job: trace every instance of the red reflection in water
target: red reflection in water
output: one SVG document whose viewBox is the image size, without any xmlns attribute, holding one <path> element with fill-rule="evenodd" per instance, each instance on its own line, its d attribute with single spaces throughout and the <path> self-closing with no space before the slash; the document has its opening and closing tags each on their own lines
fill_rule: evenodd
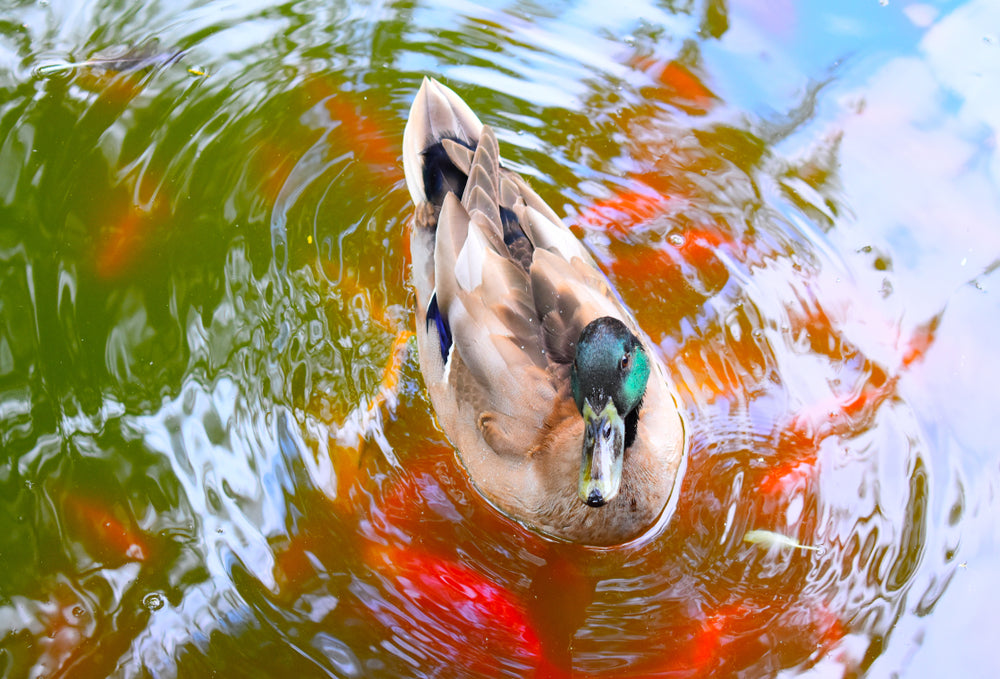
<svg viewBox="0 0 1000 679">
<path fill-rule="evenodd" d="M 336 130 L 331 138 L 337 149 L 347 149 L 368 173 L 390 183 L 402 178 L 400 143 L 401 135 L 389 132 L 391 119 L 387 110 L 380 110 L 369 101 L 366 94 L 353 91 L 330 79 L 315 77 L 304 84 L 302 89 L 308 100 L 321 102 Z"/>
<path fill-rule="evenodd" d="M 169 223 L 169 201 L 157 196 L 146 204 L 135 204 L 132 195 L 142 192 L 130 189 L 128 198 L 110 204 L 105 224 L 101 224 L 94 261 L 95 271 L 102 280 L 114 280 L 133 270 L 149 252 L 159 238 L 163 238 Z M 145 186 L 160 183 L 147 174 L 142 181 Z"/>
<path fill-rule="evenodd" d="M 141 531 L 137 529 L 131 519 L 121 520 L 115 514 L 114 510 L 98 500 L 75 494 L 67 494 L 64 499 L 67 520 L 77 527 L 83 540 L 95 554 L 104 555 L 113 560 L 144 561 L 150 556 L 149 547 Z"/>
<path fill-rule="evenodd" d="M 99 246 L 95 261 L 96 273 L 104 280 L 117 278 L 136 263 L 138 256 L 147 246 L 151 231 L 156 228 L 157 222 L 149 213 L 131 206 L 124 216 L 111 226 L 107 236 Z"/>
<path fill-rule="evenodd" d="M 931 320 L 915 329 L 914 333 L 904 345 L 901 357 L 901 367 L 905 369 L 922 360 L 933 343 L 941 317 L 937 315 Z"/>
<path fill-rule="evenodd" d="M 630 66 L 651 76 L 655 83 L 654 87 L 644 89 L 643 93 L 646 98 L 665 102 L 692 114 L 706 114 L 717 102 L 716 96 L 689 67 L 675 60 L 663 61 L 649 56 L 636 56 L 629 62 Z"/>
<path fill-rule="evenodd" d="M 780 498 L 787 497 L 794 489 L 802 486 L 806 480 L 812 477 L 815 471 L 815 452 L 805 454 L 809 459 L 794 459 L 788 462 L 769 469 L 756 486 L 758 492 L 767 496 L 771 496 Z"/>
<path fill-rule="evenodd" d="M 461 667 L 463 675 L 483 677 L 509 676 L 511 665 L 520 666 L 527 676 L 557 676 L 544 660 L 538 635 L 532 627 L 524 606 L 507 590 L 467 565 L 414 550 L 373 547 L 369 552 L 368 563 L 374 570 L 391 579 L 400 592 L 404 612 L 390 606 L 372 613 L 387 627 L 401 630 L 406 636 L 424 640 L 423 652 Z"/>
<path fill-rule="evenodd" d="M 388 136 L 384 130 L 386 122 L 379 120 L 359 103 L 356 96 L 341 94 L 326 98 L 325 105 L 333 120 L 340 122 L 342 138 L 350 141 L 352 150 L 357 160 L 367 167 L 370 172 L 392 182 L 401 177 L 399 146 L 397 140 Z"/>
<path fill-rule="evenodd" d="M 624 236 L 634 226 L 663 213 L 670 203 L 670 199 L 656 194 L 650 188 L 641 186 L 636 189 L 619 193 L 609 198 L 592 203 L 584 209 L 577 221 L 578 225 L 587 228 L 607 230 L 619 237 Z"/>
</svg>

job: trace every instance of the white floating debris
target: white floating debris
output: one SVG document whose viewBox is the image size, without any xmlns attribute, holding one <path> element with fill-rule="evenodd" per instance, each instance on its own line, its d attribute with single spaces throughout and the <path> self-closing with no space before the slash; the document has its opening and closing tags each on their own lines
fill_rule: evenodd
<svg viewBox="0 0 1000 679">
<path fill-rule="evenodd" d="M 796 539 L 792 537 L 772 531 L 760 529 L 756 529 L 747 532 L 743 539 L 744 542 L 754 544 L 763 544 L 771 547 L 778 546 L 813 551 L 821 551 L 821 547 L 810 545 L 803 545 Z"/>
</svg>

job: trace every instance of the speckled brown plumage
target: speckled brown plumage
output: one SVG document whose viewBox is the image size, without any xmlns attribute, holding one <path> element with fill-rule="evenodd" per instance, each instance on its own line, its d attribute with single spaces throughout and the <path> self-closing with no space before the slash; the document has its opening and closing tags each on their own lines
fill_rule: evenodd
<svg viewBox="0 0 1000 679">
<path fill-rule="evenodd" d="M 404 167 L 415 210 L 411 233 L 420 366 L 438 419 L 478 490 L 498 509 L 531 528 L 551 536 L 585 544 L 614 545 L 635 539 L 657 523 L 677 492 L 686 454 L 683 424 L 656 353 L 581 243 L 519 175 L 502 167 L 496 137 L 455 93 L 435 81 L 425 79 L 412 107 L 404 136 Z M 587 507 L 577 495 L 584 423 L 570 393 L 569 373 L 580 331 L 591 321 L 604 315 L 619 318 L 644 344 L 654 363 L 639 416 L 635 441 L 625 452 L 622 486 L 617 496 L 603 507 Z"/>
</svg>

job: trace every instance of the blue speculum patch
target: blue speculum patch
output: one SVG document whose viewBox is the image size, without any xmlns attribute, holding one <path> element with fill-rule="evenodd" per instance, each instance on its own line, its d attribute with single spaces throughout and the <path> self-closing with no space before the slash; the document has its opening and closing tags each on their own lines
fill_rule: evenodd
<svg viewBox="0 0 1000 679">
<path fill-rule="evenodd" d="M 451 331 L 446 319 L 441 314 L 437 301 L 436 293 L 432 295 L 431 300 L 428 306 L 426 322 L 428 329 L 433 321 L 433 323 L 438 331 L 441 356 L 443 362 L 447 362 L 448 354 L 452 345 L 452 336 Z"/>
</svg>

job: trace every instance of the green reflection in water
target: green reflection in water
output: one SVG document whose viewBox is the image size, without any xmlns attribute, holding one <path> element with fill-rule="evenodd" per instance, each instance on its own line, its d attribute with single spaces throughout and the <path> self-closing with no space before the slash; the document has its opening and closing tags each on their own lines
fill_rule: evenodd
<svg viewBox="0 0 1000 679">
<path fill-rule="evenodd" d="M 841 79 L 864 76 L 822 63 L 811 83 L 785 82 L 795 101 L 768 100 L 765 114 L 735 104 L 741 74 L 726 38 L 747 29 L 747 8 L 713 2 L 642 5 L 626 20 L 576 4 L 442 7 L 405 2 L 170 5 L 103 3 L 16 8 L 0 29 L 0 608 L 3 676 L 43 673 L 79 676 L 268 675 L 402 676 L 462 666 L 464 648 L 432 600 L 414 601 L 407 574 L 385 567 L 386 554 L 426 555 L 466 567 L 511 596 L 538 603 L 527 614 L 557 667 L 591 675 L 753 673 L 806 669 L 834 655 L 854 672 L 876 665 L 913 598 L 928 616 L 949 579 L 966 503 L 958 480 L 949 533 L 940 536 L 948 467 L 923 438 L 934 424 L 911 422 L 887 340 L 852 324 L 878 316 L 839 276 L 852 267 L 878 276 L 891 303 L 903 260 L 893 243 L 845 247 L 854 216 L 844 189 L 842 137 L 817 135 Z M 398 409 L 369 411 L 399 331 L 412 325 L 403 233 L 409 208 L 399 166 L 399 141 L 408 102 L 425 72 L 445 77 L 501 136 L 501 152 L 559 212 L 567 213 L 651 335 L 667 352 L 696 435 L 687 499 L 662 537 L 643 549 L 603 558 L 545 544 L 482 506 L 433 425 L 413 358 L 403 361 Z M 887 387 L 879 399 L 804 427 L 795 417 L 831 397 Z M 164 50 L 147 64 L 79 64 L 155 38 Z M 753 529 L 825 546 L 822 557 L 743 543 Z M 803 450 L 818 459 L 819 480 L 792 464 Z M 891 453 L 904 461 L 897 476 L 872 462 Z M 500 658 L 500 675 L 517 676 L 515 659 Z M 54 63 L 76 63 L 73 69 L 36 71 Z"/>
</svg>

